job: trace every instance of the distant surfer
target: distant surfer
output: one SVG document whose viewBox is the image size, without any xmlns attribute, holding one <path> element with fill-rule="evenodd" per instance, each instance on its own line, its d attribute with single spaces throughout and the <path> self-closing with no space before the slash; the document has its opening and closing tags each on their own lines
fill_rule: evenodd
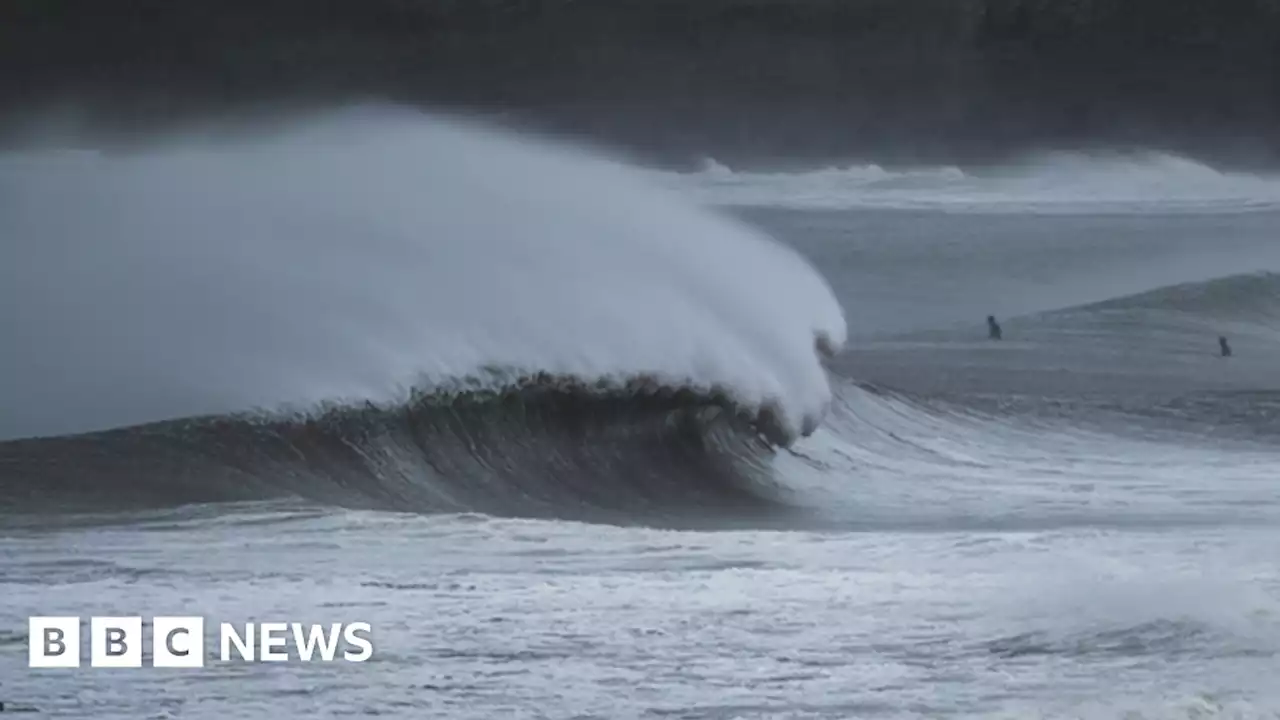
<svg viewBox="0 0 1280 720">
<path fill-rule="evenodd" d="M 1220 352 L 1222 357 L 1232 357 L 1232 350 L 1225 336 L 1219 336 L 1218 340 L 1220 347 Z"/>
<path fill-rule="evenodd" d="M 989 334 L 989 339 L 996 340 L 1002 340 L 1002 331 L 1000 326 L 995 319 L 994 316 L 989 315 L 987 318 L 987 322 Z"/>
</svg>

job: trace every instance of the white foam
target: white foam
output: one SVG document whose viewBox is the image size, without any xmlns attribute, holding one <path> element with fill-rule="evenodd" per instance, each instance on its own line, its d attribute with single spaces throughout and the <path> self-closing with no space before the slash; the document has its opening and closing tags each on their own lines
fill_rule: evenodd
<svg viewBox="0 0 1280 720">
<path fill-rule="evenodd" d="M 695 207 L 619 163 L 407 111 L 367 107 L 335 113 L 264 136 L 178 141 L 128 154 L 64 153 L 44 149 L 0 157 L 0 394 L 0 438 L 82 431 L 201 414 L 352 400 L 402 401 L 410 385 L 435 385 L 490 365 L 597 377 L 649 372 L 699 385 L 727 384 L 746 402 L 777 401 L 790 430 L 800 429 L 823 412 L 830 396 L 826 376 L 814 350 L 815 334 L 825 334 L 837 348 L 846 341 L 843 313 L 823 279 L 800 256 L 754 231 Z"/>
<path fill-rule="evenodd" d="M 714 205 L 778 207 L 801 209 L 848 209 L 863 208 L 930 209 L 966 212 L 1063 213 L 1090 212 L 1239 212 L 1280 208 L 1280 176 L 1220 171 L 1195 161 L 1171 155 L 1153 152 L 1134 154 L 1095 154 L 1061 153 L 1042 154 L 1011 165 L 983 168 L 936 167 L 894 171 L 875 165 L 856 165 L 787 172 L 734 171 L 714 161 L 707 161 L 701 170 L 691 173 L 657 173 L 668 185 L 684 188 L 705 203 Z"/>
</svg>

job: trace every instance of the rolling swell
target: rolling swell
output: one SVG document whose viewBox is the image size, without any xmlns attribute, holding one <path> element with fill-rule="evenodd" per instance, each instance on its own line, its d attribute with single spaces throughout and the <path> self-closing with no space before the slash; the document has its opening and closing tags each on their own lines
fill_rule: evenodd
<svg viewBox="0 0 1280 720">
<path fill-rule="evenodd" d="M 841 357 L 836 371 L 922 402 L 940 402 L 942 407 L 975 410 L 996 418 L 1051 421 L 1058 425 L 1124 435 L 1171 431 L 1179 434 L 1178 441 L 1198 444 L 1233 439 L 1273 443 L 1280 434 L 1275 367 L 1280 360 L 1280 274 L 1257 271 L 1169 285 L 1092 302 L 1003 320 L 1005 338 L 1000 344 L 986 341 L 979 326 L 911 333 L 859 344 Z M 1217 336 L 1228 336 L 1235 354 L 1230 358 L 1219 357 Z"/>
<path fill-rule="evenodd" d="M 613 389 L 542 375 L 501 391 L 474 391 L 419 396 L 401 408 L 333 407 L 308 417 L 220 416 L 165 422 L 82 435 L 0 443 L 0 506 L 11 511 L 103 511 L 162 508 L 188 504 L 295 498 L 327 505 L 425 513 L 476 512 L 506 516 L 629 521 L 674 522 L 778 511 L 784 499 L 771 481 L 767 461 L 774 448 L 758 431 L 757 420 L 723 393 L 666 386 L 641 378 Z"/>
<path fill-rule="evenodd" d="M 1273 323 L 1280 318 L 1280 274 L 1266 271 L 1233 275 L 1205 281 L 1176 284 L 1084 306 L 1079 311 L 1101 313 L 1143 310 L 1244 323 L 1260 323 L 1274 327 Z"/>
</svg>

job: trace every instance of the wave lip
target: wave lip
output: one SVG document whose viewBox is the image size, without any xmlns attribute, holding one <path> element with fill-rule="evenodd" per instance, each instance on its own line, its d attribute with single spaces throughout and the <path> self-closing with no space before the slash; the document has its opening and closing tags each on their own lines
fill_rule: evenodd
<svg viewBox="0 0 1280 720">
<path fill-rule="evenodd" d="M 999 213 L 1113 213 L 1242 212 L 1280 209 L 1280 176 L 1219 171 L 1202 163 L 1169 154 L 1149 152 L 1121 154 L 1046 153 L 1010 165 L 986 168 L 934 167 L 892 170 L 873 164 L 782 172 L 734 171 L 710 159 L 696 173 L 662 173 L 665 183 L 686 188 L 709 205 L 752 206 L 813 210 L 870 209 L 936 210 Z"/>
<path fill-rule="evenodd" d="M 831 398 L 818 347 L 837 351 L 847 339 L 843 311 L 820 275 L 794 252 L 756 231 L 693 206 L 621 164 L 575 150 L 393 108 L 365 106 L 330 113 L 254 133 L 172 138 L 131 152 L 67 154 L 45 149 L 0 155 L 0 330 L 12 351 L 0 355 L 0 395 L 14 411 L 0 416 L 0 439 L 77 433 L 191 417 L 262 411 L 302 412 L 323 403 L 398 407 L 416 392 L 432 393 L 484 375 L 493 387 L 539 373 L 593 380 L 651 375 L 667 385 L 727 389 L 739 404 L 771 417 L 779 443 L 811 431 Z"/>
</svg>

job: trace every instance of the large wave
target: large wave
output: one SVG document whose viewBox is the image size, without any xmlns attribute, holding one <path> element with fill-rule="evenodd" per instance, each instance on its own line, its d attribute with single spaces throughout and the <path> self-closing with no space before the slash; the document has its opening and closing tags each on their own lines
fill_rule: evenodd
<svg viewBox="0 0 1280 720">
<path fill-rule="evenodd" d="M 713 160 L 705 160 L 700 171 L 657 174 L 671 186 L 687 189 L 704 202 L 715 205 L 774 207 L 810 210 L 877 208 L 1017 213 L 1182 212 L 1236 212 L 1280 209 L 1280 175 L 1221 171 L 1191 159 L 1160 153 L 1043 153 L 1000 166 L 962 168 L 957 166 L 888 169 L 874 164 L 775 172 L 735 171 Z"/>
<path fill-rule="evenodd" d="M 744 226 L 710 215 L 647 182 L 618 163 L 406 111 L 364 107 L 308 119 L 265 133 L 176 137 L 130 153 L 31 151 L 0 156 L 0 330 L 7 348 L 0 358 L 0 439 L 82 432 L 189 417 L 253 411 L 306 413 L 322 404 L 397 406 L 412 394 L 508 387 L 523 377 L 549 372 L 616 390 L 641 375 L 659 384 L 725 395 L 763 421 L 760 428 L 781 444 L 814 429 L 830 397 L 820 355 L 836 351 L 846 339 L 842 311 L 823 279 L 799 256 Z"/>
<path fill-rule="evenodd" d="M 0 328 L 7 350 L 0 358 L 0 508 L 59 510 L 142 508 L 201 502 L 298 498 L 343 506 L 568 517 L 738 513 L 776 506 L 767 460 L 775 449 L 815 429 L 831 398 L 823 363 L 846 341 L 843 312 L 820 276 L 794 252 L 737 223 L 699 210 L 617 163 L 569 149 L 386 107 L 361 107 L 255 132 L 174 137 L 126 152 L 31 151 L 0 156 Z"/>
<path fill-rule="evenodd" d="M 327 505 L 430 512 L 466 512 L 689 527 L 744 522 L 759 526 L 973 523 L 1038 527 L 1045 523 L 1160 522 L 1238 511 L 1214 505 L 1185 508 L 1176 497 L 1194 497 L 1197 485 L 1180 486 L 1186 473 L 1209 472 L 1252 496 L 1266 494 L 1277 422 L 1273 362 L 1280 354 L 1272 323 L 1278 302 L 1276 275 L 1261 273 L 1183 284 L 1009 320 L 1006 343 L 993 344 L 954 331 L 868 342 L 831 365 L 836 374 L 834 412 L 814 436 L 782 455 L 758 435 L 759 419 L 730 397 L 638 378 L 623 386 L 539 373 L 492 392 L 473 389 L 418 394 L 398 407 L 334 406 L 306 417 L 201 417 L 76 436 L 0 442 L 0 509 L 116 510 L 228 501 L 298 498 Z M 1105 508 L 1075 483 L 1040 483 L 1033 478 L 1061 475 L 1068 466 L 1091 483 L 1105 475 L 1126 488 Z M 1216 357 L 1212 330 L 1229 321 L 1242 353 L 1229 364 Z M 1146 474 L 1159 461 L 1180 471 L 1154 484 Z"/>
</svg>

